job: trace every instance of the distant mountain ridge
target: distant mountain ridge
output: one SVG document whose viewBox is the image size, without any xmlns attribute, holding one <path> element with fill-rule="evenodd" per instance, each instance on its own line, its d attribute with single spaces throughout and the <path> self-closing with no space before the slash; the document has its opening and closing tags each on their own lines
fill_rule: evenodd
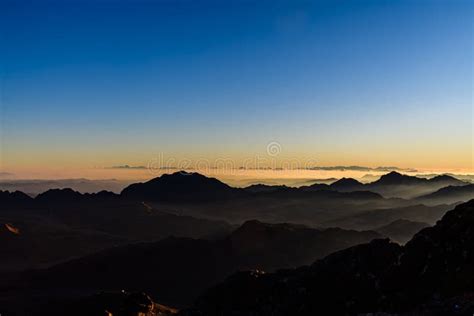
<svg viewBox="0 0 474 316">
<path fill-rule="evenodd" d="M 402 219 L 408 220 L 412 222 L 423 222 L 433 226 L 447 211 L 454 206 L 448 205 L 444 205 L 428 206 L 419 204 L 417 205 L 413 205 L 394 208 L 377 209 L 358 213 L 354 215 L 339 218 L 325 222 L 322 226 L 327 227 L 339 227 L 347 229 L 366 230 L 376 230 L 381 227 L 388 225 L 393 222 Z"/>
<path fill-rule="evenodd" d="M 341 192 L 348 191 L 361 191 L 365 189 L 364 185 L 360 182 L 354 179 L 350 178 L 341 178 L 341 179 L 329 185 L 331 189 L 334 189 Z"/>
<path fill-rule="evenodd" d="M 465 311 L 463 297 L 468 297 L 474 288 L 474 272 L 472 268 L 474 264 L 474 199 L 450 211 L 433 227 L 425 228 L 419 232 L 403 247 L 385 240 L 375 240 L 367 244 L 355 246 L 332 254 L 308 267 L 304 267 L 267 274 L 255 271 L 237 273 L 201 296 L 192 309 L 183 311 L 180 315 L 186 316 L 203 315 L 209 316 L 228 315 L 279 316 L 297 315 L 431 315 L 470 315 L 474 310 L 474 304 L 467 304 Z"/>
<path fill-rule="evenodd" d="M 444 203 L 454 203 L 467 200 L 474 197 L 474 184 L 468 184 L 461 186 L 452 186 L 444 187 L 432 193 L 421 196 L 416 199 L 430 205 Z"/>
<path fill-rule="evenodd" d="M 367 183 L 363 183 L 351 178 L 343 178 L 329 185 L 323 184 L 317 184 L 303 188 L 309 190 L 334 190 L 342 192 L 363 191 L 369 191 L 380 194 L 385 197 L 390 198 L 390 197 L 413 198 L 425 194 L 433 192 L 447 186 L 462 186 L 468 184 L 449 175 L 441 175 L 430 178 L 423 178 L 401 174 L 395 171 L 390 172 L 390 173 L 383 175 L 376 181 Z"/>
<path fill-rule="evenodd" d="M 374 182 L 364 184 L 352 178 L 342 178 L 330 184 L 317 183 L 312 185 L 299 188 L 286 187 L 282 185 L 276 186 L 257 184 L 242 189 L 232 187 L 214 178 L 207 177 L 198 173 L 191 173 L 182 171 L 171 174 L 166 174 L 142 183 L 135 183 L 128 186 L 118 195 L 111 192 L 103 191 L 91 194 L 82 194 L 69 188 L 59 189 L 51 189 L 37 195 L 36 201 L 53 201 L 78 199 L 82 197 L 95 198 L 111 198 L 120 196 L 127 199 L 143 201 L 155 201 L 172 202 L 176 201 L 187 202 L 205 202 L 247 197 L 251 194 L 296 194 L 300 192 L 319 191 L 335 191 L 343 193 L 369 191 L 376 194 L 380 194 L 385 197 L 401 197 L 410 198 L 427 195 L 448 186 L 465 186 L 467 183 L 448 175 L 436 176 L 430 179 L 404 175 L 394 171 L 384 175 Z M 0 191 L 4 195 L 0 195 L 0 201 L 10 204 L 7 198 L 7 191 Z M 16 193 L 18 202 L 21 193 Z M 24 195 L 23 203 L 28 200 Z"/>
<path fill-rule="evenodd" d="M 332 252 L 382 237 L 378 233 L 370 231 L 361 232 L 338 229 L 317 230 L 300 225 L 288 224 L 270 224 L 252 220 L 245 223 L 225 237 L 214 241 L 208 240 L 170 237 L 153 243 L 139 243 L 116 247 L 28 274 L 23 281 L 29 287 L 42 290 L 46 293 L 52 289 L 73 289 L 73 292 L 96 292 L 101 290 L 118 291 L 125 288 L 132 291 L 145 291 L 165 303 L 174 306 L 190 303 L 203 291 L 238 270 L 255 269 L 263 269 L 270 271 L 280 268 L 289 268 L 310 263 Z"/>
</svg>

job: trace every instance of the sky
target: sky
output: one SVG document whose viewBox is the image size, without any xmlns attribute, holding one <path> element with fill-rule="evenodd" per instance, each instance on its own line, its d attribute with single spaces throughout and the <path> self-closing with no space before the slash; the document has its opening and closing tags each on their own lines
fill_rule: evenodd
<svg viewBox="0 0 474 316">
<path fill-rule="evenodd" d="M 155 166 L 161 162 L 185 167 L 198 161 L 213 165 L 224 159 L 239 167 L 251 161 L 259 166 L 274 167 L 290 162 L 300 167 L 346 165 L 379 166 L 465 172 L 474 172 L 473 55 L 473 1 L 178 1 L 126 1 L 112 0 L 16 1 L 2 0 L 0 4 L 0 124 L 1 174 L 26 178 L 79 176 L 102 177 L 117 176 L 132 169 L 116 166 Z"/>
</svg>

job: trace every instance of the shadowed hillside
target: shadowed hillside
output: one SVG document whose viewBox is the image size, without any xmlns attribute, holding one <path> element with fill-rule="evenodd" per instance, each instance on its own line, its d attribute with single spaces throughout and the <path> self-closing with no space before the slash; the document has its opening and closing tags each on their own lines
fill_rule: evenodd
<svg viewBox="0 0 474 316">
<path fill-rule="evenodd" d="M 465 201 L 474 197 L 474 184 L 468 184 L 470 185 L 456 186 L 451 186 L 445 187 L 440 189 L 435 192 L 418 197 L 417 200 L 428 205 L 433 205 L 445 203 L 456 203 L 461 201 Z"/>
<path fill-rule="evenodd" d="M 374 232 L 358 232 L 339 229 L 315 230 L 300 225 L 284 224 L 272 225 L 255 221 L 251 221 L 244 224 L 228 236 L 222 239 L 214 241 L 179 238 L 169 238 L 153 243 L 142 243 L 108 249 L 101 252 L 46 269 L 25 274 L 19 283 L 20 287 L 12 292 L 34 296 L 35 292 L 40 291 L 44 297 L 51 295 L 57 299 L 81 294 L 82 295 L 103 291 L 118 291 L 125 289 L 132 291 L 143 291 L 157 298 L 162 302 L 176 306 L 191 303 L 200 293 L 238 270 L 259 269 L 270 271 L 280 268 L 291 268 L 310 263 L 335 251 L 382 237 Z"/>
<path fill-rule="evenodd" d="M 426 228 L 418 233 L 403 247 L 385 240 L 375 240 L 368 244 L 356 246 L 333 254 L 307 267 L 291 270 L 283 270 L 276 273 L 264 274 L 256 272 L 244 272 L 234 275 L 201 297 L 195 305 L 196 310 L 183 311 L 182 315 L 291 315 L 298 311 L 298 315 L 352 315 L 371 312 L 385 312 L 394 313 L 416 311 L 415 315 L 456 315 L 457 309 L 462 307 L 462 298 L 474 290 L 474 251 L 472 245 L 474 241 L 474 200 L 458 206 L 447 214 L 433 227 Z M 473 313 L 473 304 L 466 312 Z M 448 305 L 448 301 L 461 303 Z M 428 314 L 432 307 L 435 313 Z"/>
<path fill-rule="evenodd" d="M 416 222 L 404 219 L 399 219 L 392 222 L 387 225 L 380 227 L 374 230 L 382 235 L 388 237 L 393 241 L 397 242 L 401 244 L 405 244 L 408 241 L 418 232 L 425 228 L 430 226 L 429 224 L 421 222 Z"/>
</svg>

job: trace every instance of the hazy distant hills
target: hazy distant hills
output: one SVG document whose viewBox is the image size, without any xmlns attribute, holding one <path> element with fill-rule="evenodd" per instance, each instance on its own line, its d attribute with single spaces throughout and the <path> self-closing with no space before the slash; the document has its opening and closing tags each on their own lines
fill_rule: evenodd
<svg viewBox="0 0 474 316">
<path fill-rule="evenodd" d="M 387 198 L 393 197 L 400 198 L 411 198 L 429 194 L 448 186 L 464 186 L 468 184 L 451 176 L 445 175 L 435 176 L 430 179 L 404 175 L 394 171 L 382 176 L 378 180 L 365 184 L 350 178 L 342 178 L 330 184 L 319 183 L 297 189 L 281 185 L 277 186 L 258 184 L 242 189 L 231 187 L 216 179 L 207 177 L 197 173 L 190 173 L 182 171 L 171 174 L 166 174 L 143 183 L 134 183 L 123 189 L 120 195 L 124 198 L 143 201 L 180 202 L 210 202 L 228 199 L 244 198 L 254 194 L 269 193 L 291 195 L 303 195 L 303 192 L 318 191 L 357 192 L 368 191 L 379 194 Z M 50 184 L 52 188 L 58 188 L 53 179 Z M 71 190 L 71 193 L 79 190 Z"/>
<path fill-rule="evenodd" d="M 339 227 L 347 229 L 367 230 L 372 229 L 387 225 L 399 219 L 405 219 L 410 221 L 427 223 L 429 225 L 434 225 L 438 219 L 442 217 L 451 206 L 446 205 L 428 206 L 418 204 L 405 207 L 378 209 L 360 212 L 354 215 L 347 216 L 324 222 L 322 225 L 326 227 Z"/>
<path fill-rule="evenodd" d="M 386 197 L 396 197 L 411 198 L 432 192 L 447 186 L 456 186 L 465 185 L 466 183 L 451 176 L 443 175 L 438 176 L 428 179 L 409 176 L 400 174 L 396 172 L 391 172 L 391 173 L 384 175 L 377 181 L 367 184 L 366 185 L 369 190 L 379 193 Z"/>
<path fill-rule="evenodd" d="M 379 234 L 389 237 L 393 241 L 397 242 L 401 244 L 405 244 L 408 241 L 418 232 L 425 228 L 430 226 L 429 224 L 421 222 L 417 222 L 404 219 L 399 219 L 381 227 L 375 229 Z"/>
<path fill-rule="evenodd" d="M 98 253 L 52 267 L 48 269 L 35 272 L 21 282 L 27 282 L 28 286 L 46 293 L 52 289 L 60 289 L 66 296 L 68 291 L 83 293 L 105 290 L 119 291 L 124 288 L 134 291 L 144 291 L 158 298 L 163 302 L 180 305 L 192 302 L 202 291 L 220 281 L 233 272 L 244 269 L 260 269 L 271 271 L 280 268 L 288 268 L 308 264 L 332 252 L 382 237 L 378 233 L 369 231 L 365 232 L 350 231 L 339 229 L 318 230 L 299 225 L 287 224 L 274 225 L 250 220 L 224 238 L 213 241 L 179 238 L 170 238 L 152 243 L 138 243 L 102 251 Z"/>
<path fill-rule="evenodd" d="M 256 185 L 243 189 L 233 188 L 217 180 L 194 173 L 179 172 L 159 177 L 144 183 L 130 185 L 120 194 L 105 191 L 89 194 L 82 194 L 71 189 L 51 189 L 32 198 L 21 192 L 0 191 L 0 225 L 9 223 L 20 228 L 21 236 L 1 241 L 6 245 L 11 256 L 0 264 L 0 268 L 21 268 L 53 263 L 116 245 L 140 241 L 154 241 L 170 236 L 201 238 L 215 238 L 225 235 L 232 230 L 232 225 L 226 223 L 240 224 L 250 218 L 270 223 L 292 222 L 317 227 L 336 227 L 359 230 L 374 230 L 400 219 L 433 224 L 449 207 L 440 203 L 464 201 L 474 196 L 472 185 L 458 186 L 459 180 L 446 176 L 425 179 L 401 175 L 393 172 L 370 184 L 363 184 L 353 179 L 341 179 L 329 185 L 321 184 L 310 187 L 294 188 L 283 186 Z M 420 186 L 434 188 L 448 183 L 456 184 L 413 200 L 394 198 L 385 198 L 380 194 L 368 190 L 387 190 L 413 187 L 416 191 Z M 412 231 L 407 227 L 405 237 L 409 237 Z M 5 231 L 7 237 L 11 232 Z"/>
<path fill-rule="evenodd" d="M 127 200 L 144 201 L 150 204 L 170 209 L 177 213 L 206 218 L 224 220 L 239 224 L 249 219 L 256 219 L 273 223 L 289 221 L 312 225 L 319 221 L 319 217 L 326 218 L 331 214 L 337 217 L 338 211 L 345 212 L 349 210 L 345 205 L 351 205 L 350 210 L 356 210 L 358 205 L 370 203 L 379 207 L 389 204 L 403 205 L 409 203 L 402 201 L 386 201 L 383 197 L 376 193 L 366 191 L 362 192 L 340 192 L 333 190 L 323 190 L 313 191 L 296 188 L 281 186 L 276 187 L 261 185 L 243 189 L 233 188 L 215 179 L 192 173 L 177 172 L 170 175 L 162 176 L 145 183 L 134 184 L 124 189 L 120 196 Z M 313 210 L 316 206 L 320 210 Z"/>
<path fill-rule="evenodd" d="M 366 313 L 387 312 L 380 315 L 398 315 L 404 312 L 412 312 L 405 315 L 470 315 L 474 310 L 471 294 L 474 288 L 474 273 L 472 267 L 474 263 L 474 200 L 456 207 L 448 213 L 433 227 L 424 229 L 403 247 L 385 240 L 377 240 L 334 253 L 308 267 L 265 274 L 254 272 L 244 272 L 236 274 L 203 295 L 196 303 L 193 309 L 183 311 L 180 315 L 241 315 L 268 316 L 299 315 L 366 315 Z"/>
<path fill-rule="evenodd" d="M 46 215 L 65 225 L 82 229 L 86 228 L 113 235 L 125 236 L 134 240 L 152 240 L 174 234 L 186 237 L 198 237 L 206 231 L 211 235 L 224 231 L 222 224 L 216 225 L 215 220 L 228 221 L 239 224 L 249 219 L 257 219 L 269 223 L 292 222 L 315 226 L 334 224 L 334 226 L 348 227 L 342 221 L 353 216 L 369 216 L 361 214 L 375 210 L 384 210 L 384 212 L 374 212 L 375 216 L 383 217 L 390 221 L 381 222 L 376 220 L 368 226 L 371 221 L 367 218 L 367 225 L 354 225 L 349 228 L 364 229 L 372 229 L 402 218 L 410 220 L 431 223 L 442 215 L 442 207 L 434 206 L 441 203 L 454 203 L 474 197 L 472 186 L 449 176 L 440 176 L 429 179 L 408 176 L 392 172 L 369 184 L 363 184 L 353 179 L 341 179 L 329 185 L 319 184 L 308 187 L 296 188 L 277 186 L 256 185 L 243 189 L 233 188 L 213 178 L 209 178 L 196 173 L 178 172 L 156 178 L 144 183 L 131 184 L 119 194 L 103 191 L 91 194 L 82 194 L 70 189 L 52 189 L 40 194 L 34 199 L 21 192 L 10 192 L 0 191 L 0 212 L 9 213 L 7 219 L 14 222 L 20 213 L 11 212 L 15 209 L 23 210 L 22 214 L 30 216 Z M 419 193 L 429 189 L 430 193 L 412 200 L 397 198 L 385 198 L 384 194 L 390 196 L 408 190 Z M 192 217 L 206 218 L 209 224 L 205 230 L 199 229 L 205 221 L 192 219 Z M 427 214 L 427 209 L 424 205 L 414 206 L 420 203 L 433 206 L 433 217 Z M 403 208 L 410 208 L 410 214 L 404 213 Z M 427 216 L 418 216 L 415 214 L 426 214 Z M 191 222 L 201 223 L 192 226 Z M 211 226 L 221 227 L 213 230 Z M 166 223 L 165 218 L 171 221 Z"/>
<path fill-rule="evenodd" d="M 326 189 L 331 190 L 335 190 L 340 192 L 367 191 L 378 193 L 385 197 L 412 198 L 427 194 L 448 186 L 462 186 L 468 184 L 465 182 L 457 179 L 451 176 L 445 175 L 441 175 L 430 178 L 423 178 L 405 175 L 404 175 L 394 171 L 382 176 L 376 181 L 365 184 L 351 178 L 343 178 L 329 185 L 321 184 L 316 184 L 305 188 L 307 189 L 314 190 L 322 190 Z"/>
<path fill-rule="evenodd" d="M 143 203 L 125 200 L 110 192 L 101 192 L 94 194 L 82 194 L 69 189 L 53 189 L 40 194 L 34 199 L 19 193 L 0 192 L 0 242 L 0 249 L 10 254 L 0 262 L 0 269 L 18 269 L 31 268 L 56 262 L 79 256 L 110 247 L 140 241 L 154 241 L 170 236 L 202 238 L 212 238 L 225 235 L 232 230 L 232 226 L 223 221 L 215 221 L 171 214 L 163 210 L 157 210 Z M 19 228 L 19 234 L 15 234 L 5 229 L 7 223 Z"/>
<path fill-rule="evenodd" d="M 445 187 L 440 189 L 435 192 L 418 197 L 417 200 L 428 205 L 434 205 L 444 203 L 454 203 L 460 201 L 465 201 L 470 199 L 474 197 L 474 184 L 468 184 L 470 185 L 456 186 L 451 186 Z"/>
<path fill-rule="evenodd" d="M 463 186 L 465 183 L 453 177 L 444 175 L 428 179 L 404 175 L 396 172 L 390 172 L 374 182 L 365 184 L 349 178 L 343 178 L 329 185 L 321 183 L 299 188 L 295 188 L 283 186 L 255 185 L 242 189 L 233 188 L 215 179 L 205 177 L 195 173 L 178 172 L 170 175 L 160 177 L 145 183 L 132 185 L 126 188 L 121 194 L 122 198 L 142 200 L 171 208 L 177 208 L 181 214 L 185 214 L 213 219 L 223 219 L 236 223 L 252 218 L 274 223 L 288 221 L 317 226 L 326 221 L 335 219 L 369 210 L 406 207 L 420 203 L 420 201 L 407 199 L 413 197 L 418 197 L 425 193 L 432 193 L 446 186 Z M 439 201 L 452 203 L 469 200 L 470 192 L 466 194 Z M 433 206 L 440 203 L 422 202 Z M 380 223 L 384 225 L 389 223 Z"/>
<path fill-rule="evenodd" d="M 79 256 L 89 254 L 93 252 L 129 242 L 126 237 L 114 235 L 99 231 L 71 227 L 54 220 L 26 216 L 20 219 L 1 215 L 0 220 L 1 224 L 0 229 L 0 248 L 2 252 L 2 260 L 0 263 L 0 272 L 5 271 L 14 271 L 30 268 L 45 266 Z"/>
<path fill-rule="evenodd" d="M 338 228 L 318 229 L 313 229 L 302 225 L 288 224 L 270 224 L 261 222 L 256 220 L 248 221 L 243 224 L 225 239 L 231 246 L 240 263 L 239 268 L 271 270 L 298 266 L 303 264 L 307 264 L 338 249 L 342 249 L 346 248 L 351 244 L 358 244 L 382 236 L 372 231 L 362 231 L 346 230 Z"/>
</svg>

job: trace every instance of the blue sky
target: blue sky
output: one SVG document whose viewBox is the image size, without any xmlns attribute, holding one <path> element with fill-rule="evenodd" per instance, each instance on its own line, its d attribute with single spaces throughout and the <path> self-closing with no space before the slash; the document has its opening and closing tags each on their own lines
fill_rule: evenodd
<svg viewBox="0 0 474 316">
<path fill-rule="evenodd" d="M 223 155 L 237 158 L 264 151 L 268 142 L 277 140 L 282 146 L 282 155 L 298 157 L 315 157 L 322 165 L 341 164 L 388 165 L 473 169 L 472 77 L 473 5 L 470 1 L 171 1 L 2 1 L 0 5 L 2 101 L 2 168 L 10 170 L 29 167 L 91 165 L 142 164 L 158 151 L 179 157 L 215 157 Z"/>
</svg>

